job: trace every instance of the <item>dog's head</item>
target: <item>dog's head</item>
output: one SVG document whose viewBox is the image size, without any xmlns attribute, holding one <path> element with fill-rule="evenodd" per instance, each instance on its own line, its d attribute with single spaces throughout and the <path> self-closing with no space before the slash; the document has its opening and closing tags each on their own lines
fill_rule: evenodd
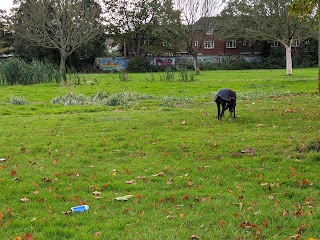
<svg viewBox="0 0 320 240">
<path fill-rule="evenodd" d="M 228 100 L 227 103 L 227 108 L 228 108 L 230 112 L 235 112 L 236 102 L 236 98 L 230 98 L 229 102 Z"/>
</svg>

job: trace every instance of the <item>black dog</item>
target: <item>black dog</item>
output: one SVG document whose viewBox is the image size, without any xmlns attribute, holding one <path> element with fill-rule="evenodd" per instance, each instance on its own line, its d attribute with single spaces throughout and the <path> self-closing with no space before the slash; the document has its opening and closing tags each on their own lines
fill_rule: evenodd
<svg viewBox="0 0 320 240">
<path fill-rule="evenodd" d="M 218 110 L 218 119 L 221 120 L 224 115 L 225 110 L 229 109 L 230 115 L 231 118 L 233 112 L 233 117 L 235 118 L 236 97 L 236 93 L 233 91 L 229 89 L 221 89 L 216 95 L 214 101 L 216 102 Z M 220 114 L 220 106 L 222 106 L 222 110 Z"/>
</svg>

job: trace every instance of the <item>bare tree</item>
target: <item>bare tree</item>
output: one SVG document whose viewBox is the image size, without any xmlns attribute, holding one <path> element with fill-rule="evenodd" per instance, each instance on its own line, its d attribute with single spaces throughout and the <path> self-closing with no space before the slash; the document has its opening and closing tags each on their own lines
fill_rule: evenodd
<svg viewBox="0 0 320 240">
<path fill-rule="evenodd" d="M 60 56 L 60 74 L 65 78 L 66 66 L 66 60 L 76 49 L 98 36 L 102 32 L 101 21 L 101 12 L 100 5 L 94 0 L 26 0 L 25 2 L 21 2 L 20 10 L 18 11 L 17 20 L 17 29 L 16 33 L 27 40 L 39 46 L 59 50 Z"/>
<path fill-rule="evenodd" d="M 177 9 L 181 12 L 182 16 L 182 20 L 183 24 L 179 30 L 188 54 L 192 55 L 194 59 L 194 66 L 196 74 L 200 74 L 200 70 L 198 58 L 198 54 L 200 50 L 204 47 L 204 40 L 208 32 L 211 32 L 214 27 L 212 17 L 216 15 L 219 11 L 222 4 L 220 0 L 176 0 L 175 2 Z M 199 44 L 195 44 L 196 41 Z"/>
</svg>

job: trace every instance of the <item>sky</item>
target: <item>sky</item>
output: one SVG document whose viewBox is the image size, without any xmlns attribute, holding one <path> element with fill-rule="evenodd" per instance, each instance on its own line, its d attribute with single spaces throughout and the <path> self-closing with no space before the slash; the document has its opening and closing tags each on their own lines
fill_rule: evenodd
<svg viewBox="0 0 320 240">
<path fill-rule="evenodd" d="M 9 10 L 12 6 L 13 8 L 13 0 L 0 0 L 0 9 L 2 9 Z"/>
</svg>

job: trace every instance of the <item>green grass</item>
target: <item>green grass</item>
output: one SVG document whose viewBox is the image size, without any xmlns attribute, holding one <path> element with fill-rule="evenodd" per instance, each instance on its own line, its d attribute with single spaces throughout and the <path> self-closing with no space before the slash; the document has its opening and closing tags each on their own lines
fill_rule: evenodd
<svg viewBox="0 0 320 240">
<path fill-rule="evenodd" d="M 163 82 L 156 73 L 152 82 L 148 81 L 148 74 L 129 74 L 129 82 L 120 81 L 118 74 L 79 75 L 83 78 L 94 81 L 95 85 L 88 84 L 61 86 L 52 83 L 28 86 L 0 86 L 0 158 L 5 158 L 0 163 L 0 235 L 2 239 L 18 239 L 30 236 L 36 239 L 187 239 L 194 235 L 204 239 L 299 239 L 320 238 L 320 215 L 319 206 L 320 192 L 319 167 L 320 115 L 320 98 L 316 93 L 317 69 L 296 69 L 293 76 L 285 76 L 284 70 L 236 71 L 205 71 L 192 82 Z M 153 96 L 149 98 L 139 98 L 123 106 L 111 106 L 96 104 L 66 106 L 50 103 L 53 98 L 71 93 L 91 97 L 100 91 L 109 94 L 134 93 L 138 96 Z M 228 113 L 221 123 L 216 118 L 216 107 L 213 103 L 214 93 L 223 87 L 230 87 L 238 93 L 237 118 L 229 122 Z M 90 208 L 87 213 L 67 215 L 62 213 L 79 204 L 88 204 Z M 17 105 L 7 101 L 16 96 L 26 101 L 26 105 Z M 115 201 L 114 198 L 126 195 L 135 195 L 127 201 Z M 100 192 L 100 199 L 93 196 L 95 191 Z M 20 201 L 24 197 L 29 198 L 27 202 Z M 135 184 L 126 184 L 131 180 L 135 180 Z"/>
</svg>

